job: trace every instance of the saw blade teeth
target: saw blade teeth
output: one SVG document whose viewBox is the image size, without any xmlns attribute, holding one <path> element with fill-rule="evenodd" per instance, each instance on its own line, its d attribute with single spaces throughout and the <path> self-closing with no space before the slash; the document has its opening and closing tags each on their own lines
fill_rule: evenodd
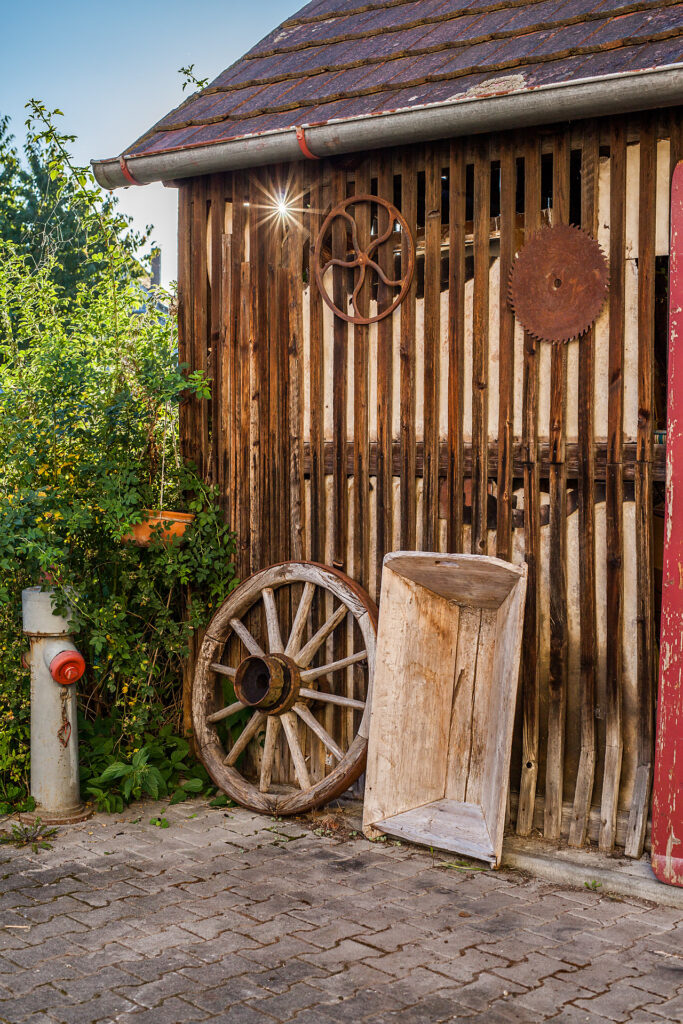
<svg viewBox="0 0 683 1024">
<path fill-rule="evenodd" d="M 572 224 L 543 226 L 528 239 L 515 258 L 508 277 L 507 290 L 508 301 L 522 327 L 537 340 L 565 343 L 584 334 L 594 322 L 604 306 L 609 286 L 609 268 L 603 251 L 597 240 L 581 228 Z M 548 267 L 556 278 L 554 292 Z"/>
</svg>

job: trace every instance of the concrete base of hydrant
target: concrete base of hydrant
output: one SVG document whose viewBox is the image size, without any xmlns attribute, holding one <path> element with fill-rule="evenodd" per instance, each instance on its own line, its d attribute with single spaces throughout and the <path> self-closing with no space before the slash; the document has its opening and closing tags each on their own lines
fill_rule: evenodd
<svg viewBox="0 0 683 1024">
<path fill-rule="evenodd" d="M 39 819 L 42 824 L 51 825 L 64 825 L 77 823 L 86 820 L 92 816 L 93 812 L 93 808 L 81 803 L 77 808 L 54 811 L 43 810 L 38 805 L 35 810 L 31 812 L 22 812 L 19 816 L 20 821 L 27 824 L 33 824 Z"/>
</svg>

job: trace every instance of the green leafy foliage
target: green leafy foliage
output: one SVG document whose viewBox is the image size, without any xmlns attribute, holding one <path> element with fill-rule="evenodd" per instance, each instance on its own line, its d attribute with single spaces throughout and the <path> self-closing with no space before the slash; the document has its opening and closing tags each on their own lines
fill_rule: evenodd
<svg viewBox="0 0 683 1024">
<path fill-rule="evenodd" d="M 194 796 L 212 796 L 215 790 L 204 767 L 191 757 L 189 741 L 173 733 L 171 725 L 162 726 L 158 734 L 146 733 L 140 738 L 144 745 L 132 751 L 129 758 L 124 760 L 115 749 L 111 722 L 101 719 L 90 722 L 82 718 L 80 724 L 83 754 L 81 761 L 81 785 L 83 793 L 95 802 L 99 810 L 111 813 L 121 813 L 127 804 L 142 797 L 154 799 L 170 798 L 169 804 L 176 804 Z"/>
<path fill-rule="evenodd" d="M 80 227 L 71 240 L 96 268 L 87 280 L 71 275 L 72 289 L 61 286 L 59 272 L 67 268 L 63 250 L 43 253 L 38 262 L 15 241 L 0 237 L 0 554 L 0 809 L 19 806 L 26 799 L 29 762 L 29 672 L 22 666 L 21 589 L 39 583 L 54 588 L 57 611 L 71 610 L 74 638 L 89 666 L 78 687 L 81 710 L 81 750 L 84 791 L 111 812 L 140 796 L 170 796 L 176 803 L 190 794 L 213 791 L 190 757 L 182 732 L 182 674 L 192 639 L 234 585 L 234 539 L 225 524 L 216 490 L 179 456 L 179 406 L 189 398 L 208 401 L 211 381 L 179 364 L 174 295 L 145 294 L 136 281 L 139 264 L 120 238 L 121 223 L 85 168 L 74 168 L 66 148 L 69 137 L 55 131 L 53 114 L 32 102 L 33 141 L 50 153 L 50 180 L 66 182 L 62 197 Z M 169 540 L 158 527 L 146 548 L 125 540 L 133 525 L 161 506 L 195 514 L 182 541 Z"/>
<path fill-rule="evenodd" d="M 102 207 L 111 237 L 116 237 L 126 256 L 127 272 L 139 277 L 144 269 L 138 255 L 140 248 L 149 238 L 151 228 L 142 233 L 131 230 L 130 219 L 117 212 L 117 200 L 110 196 L 104 200 L 87 172 L 72 165 L 66 148 L 74 137 L 54 130 L 54 122 L 63 115 L 58 111 L 48 111 L 40 102 L 32 101 L 29 107 L 28 134 L 22 153 L 15 145 L 8 118 L 0 115 L 0 238 L 13 243 L 34 268 L 50 261 L 50 276 L 63 298 L 75 298 L 79 284 L 100 289 L 103 262 L 107 249 L 107 236 L 103 237 L 101 223 L 92 223 L 92 209 Z"/>
</svg>

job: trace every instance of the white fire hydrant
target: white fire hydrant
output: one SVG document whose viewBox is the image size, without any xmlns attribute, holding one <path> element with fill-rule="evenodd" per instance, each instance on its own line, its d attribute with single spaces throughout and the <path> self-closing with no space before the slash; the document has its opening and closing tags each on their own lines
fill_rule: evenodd
<svg viewBox="0 0 683 1024">
<path fill-rule="evenodd" d="M 52 591 L 42 591 L 40 587 L 31 587 L 22 591 L 23 631 L 30 638 L 31 704 L 31 794 L 36 802 L 35 816 L 48 824 L 68 823 L 82 820 L 90 815 L 80 800 L 78 753 L 76 683 L 85 672 L 85 661 L 70 639 L 69 620 L 52 612 Z"/>
</svg>

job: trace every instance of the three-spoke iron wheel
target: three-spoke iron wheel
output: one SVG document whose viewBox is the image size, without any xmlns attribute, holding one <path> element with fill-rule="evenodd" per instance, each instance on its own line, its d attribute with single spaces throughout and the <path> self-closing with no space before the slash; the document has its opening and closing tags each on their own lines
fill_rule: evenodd
<svg viewBox="0 0 683 1024">
<path fill-rule="evenodd" d="M 247 579 L 228 597 L 207 628 L 198 659 L 193 690 L 193 724 L 197 751 L 216 785 L 232 799 L 251 810 L 278 815 L 300 814 L 336 798 L 356 781 L 365 768 L 377 626 L 377 607 L 366 592 L 340 571 L 313 562 L 287 562 L 266 568 Z"/>
</svg>

